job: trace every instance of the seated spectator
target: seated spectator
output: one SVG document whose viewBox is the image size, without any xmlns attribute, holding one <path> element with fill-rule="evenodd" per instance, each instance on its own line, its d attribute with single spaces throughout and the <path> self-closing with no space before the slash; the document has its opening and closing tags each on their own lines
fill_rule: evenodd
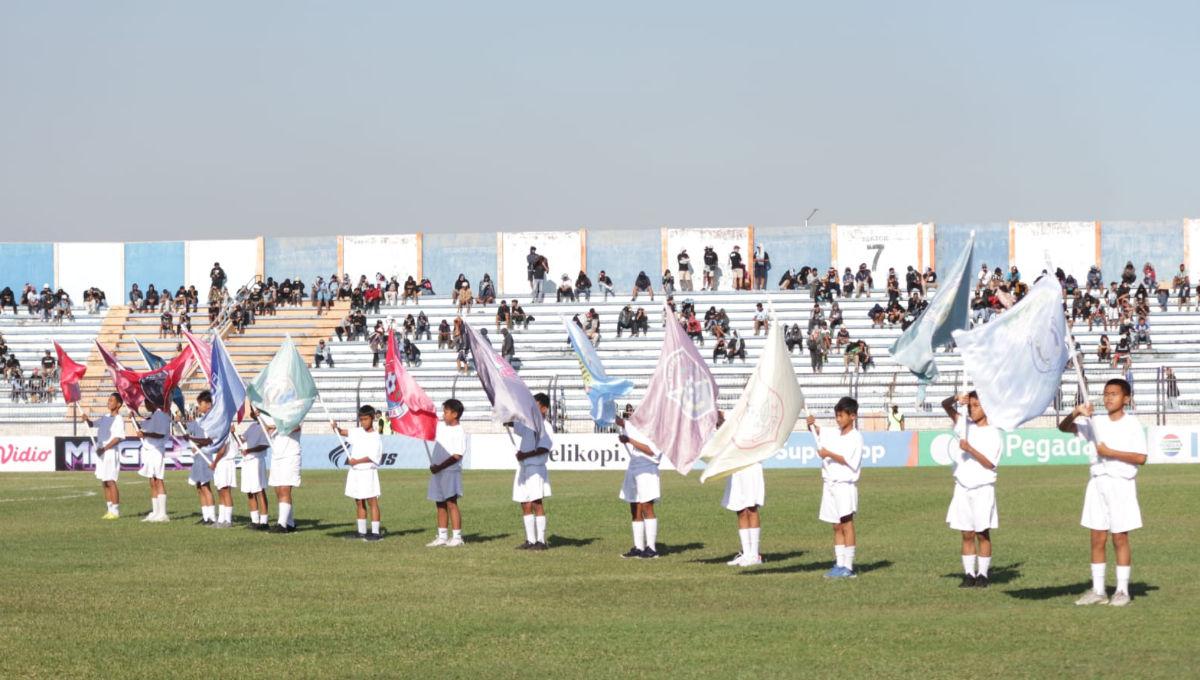
<svg viewBox="0 0 1200 680">
<path fill-rule="evenodd" d="M 482 305 L 490 304 L 495 302 L 495 287 L 490 277 L 490 274 L 485 273 L 479 284 L 479 291 L 476 298 L 476 302 Z"/>
<path fill-rule="evenodd" d="M 1155 269 L 1150 262 L 1146 262 L 1143 267 L 1143 276 L 1142 283 L 1148 290 L 1155 290 L 1157 287 L 1157 277 Z"/>
<path fill-rule="evenodd" d="M 1103 362 L 1107 362 L 1111 360 L 1111 350 L 1109 340 L 1107 334 L 1102 334 L 1100 337 L 1096 352 L 1098 361 Z"/>
<path fill-rule="evenodd" d="M 793 290 L 797 288 L 797 280 L 791 269 L 787 269 L 778 282 L 778 286 L 780 290 Z"/>
<path fill-rule="evenodd" d="M 425 296 L 434 296 L 435 292 L 432 283 L 428 278 L 422 278 L 419 288 L 419 294 Z"/>
<path fill-rule="evenodd" d="M 617 337 L 620 338 L 624 330 L 629 330 L 633 336 L 634 313 L 630 305 L 625 305 L 619 313 L 617 321 Z"/>
<path fill-rule="evenodd" d="M 848 343 L 843 353 L 846 373 L 853 367 L 856 372 L 866 372 L 868 366 L 873 365 L 873 359 L 871 358 L 869 348 L 866 342 L 862 340 L 859 340 Z"/>
<path fill-rule="evenodd" d="M 842 349 L 850 343 L 850 334 L 848 329 L 843 326 L 837 333 L 834 343 L 834 348 L 839 351 L 843 351 Z"/>
<path fill-rule="evenodd" d="M 804 335 L 798 324 L 794 323 L 787 330 L 785 334 L 785 342 L 789 353 L 793 353 L 797 347 L 802 347 L 804 340 Z"/>
<path fill-rule="evenodd" d="M 421 352 L 415 343 L 408 339 L 403 340 L 403 352 L 406 363 L 410 366 L 419 366 L 421 363 Z"/>
<path fill-rule="evenodd" d="M 502 300 L 498 306 L 495 317 L 495 328 L 498 333 L 502 324 L 506 327 L 510 329 L 512 328 L 512 321 L 510 309 L 507 300 Z"/>
<path fill-rule="evenodd" d="M 936 285 L 937 281 L 937 274 L 931 267 L 927 267 L 923 276 L 925 286 L 924 287 L 926 291 Z"/>
<path fill-rule="evenodd" d="M 600 330 L 600 318 L 594 307 L 586 313 L 586 322 L 583 328 L 586 336 L 594 347 L 598 346 L 601 337 Z"/>
<path fill-rule="evenodd" d="M 14 315 L 17 314 L 16 298 L 11 287 L 5 286 L 0 292 L 0 314 L 5 307 L 11 307 Z M 96 314 L 89 305 L 89 314 Z M 88 301 L 87 294 L 85 294 L 85 302 Z M 96 309 L 100 306 L 97 302 Z"/>
<path fill-rule="evenodd" d="M 836 301 L 831 303 L 831 309 L 828 324 L 830 329 L 834 329 L 843 324 L 844 320 L 842 311 Z"/>
<path fill-rule="evenodd" d="M 314 354 L 315 362 L 315 368 L 320 369 L 323 362 L 330 368 L 334 367 L 334 361 L 330 349 L 325 340 L 320 340 Z"/>
<path fill-rule="evenodd" d="M 407 314 L 402 323 L 402 337 L 407 338 L 411 336 L 415 331 L 416 325 L 416 321 L 412 314 Z M 379 328 L 381 324 L 377 323 L 376 327 Z"/>
<path fill-rule="evenodd" d="M 386 304 L 393 307 L 398 305 L 400 301 L 400 293 L 402 286 L 396 276 L 392 276 L 387 282 L 385 288 L 385 296 Z M 336 290 L 330 290 L 330 299 L 332 302 L 332 297 L 336 295 Z"/>
<path fill-rule="evenodd" d="M 520 325 L 522 329 L 527 330 L 530 324 L 535 320 L 534 316 L 527 314 L 520 304 L 518 300 L 514 299 L 511 306 L 511 315 L 513 324 Z"/>
<path fill-rule="evenodd" d="M 511 365 L 515 356 L 515 342 L 512 335 L 506 327 L 500 331 L 502 338 L 500 351 L 501 357 L 508 361 Z"/>
<path fill-rule="evenodd" d="M 561 280 L 556 290 L 556 302 L 562 302 L 564 298 L 568 299 L 572 302 L 576 301 L 574 289 L 569 277 L 565 274 L 561 275 Z"/>
<path fill-rule="evenodd" d="M 872 324 L 872 328 L 883 328 L 886 318 L 885 319 L 886 313 L 883 307 L 879 303 L 875 303 L 873 307 L 869 310 L 868 315 Z"/>
<path fill-rule="evenodd" d="M 755 336 L 759 335 L 760 328 L 766 334 L 769 330 L 769 314 L 765 311 L 761 302 L 756 304 L 756 310 L 753 316 L 753 327 Z"/>
<path fill-rule="evenodd" d="M 633 321 L 633 327 L 631 332 L 631 336 L 637 336 L 647 334 L 649 329 L 649 324 L 648 317 L 643 307 L 639 307 L 636 311 Z"/>
<path fill-rule="evenodd" d="M 744 362 L 746 359 L 746 350 L 745 341 L 739 335 L 736 330 L 730 331 L 730 337 L 726 344 L 726 356 L 729 363 L 732 363 L 735 358 L 740 358 Z"/>
<path fill-rule="evenodd" d="M 664 293 L 669 295 L 675 293 L 675 279 L 669 268 L 663 271 L 662 280 L 662 289 Z"/>
<path fill-rule="evenodd" d="M 439 330 L 438 349 L 447 349 L 452 347 L 452 342 L 450 324 L 446 319 L 442 319 L 439 325 Z"/>
<path fill-rule="evenodd" d="M 192 332 L 191 317 L 189 313 L 185 310 L 179 312 L 177 319 L 177 323 L 175 331 L 177 337 L 182 335 L 184 331 L 188 332 Z"/>
<path fill-rule="evenodd" d="M 382 359 L 384 358 L 387 347 L 387 337 L 380 326 L 376 326 L 368 337 L 368 345 L 373 357 L 372 360 L 372 367 L 377 367 Z"/>
<path fill-rule="evenodd" d="M 717 311 L 711 331 L 714 337 L 721 338 L 725 337 L 730 332 L 730 320 L 725 308 L 721 308 Z"/>
<path fill-rule="evenodd" d="M 1144 343 L 1147 349 L 1151 349 L 1152 345 L 1150 337 L 1150 328 L 1145 316 L 1141 316 L 1138 321 L 1133 330 L 1134 334 L 1135 347 L 1139 347 Z"/>
<path fill-rule="evenodd" d="M 704 335 L 702 325 L 693 312 L 686 315 L 684 325 L 686 334 L 694 341 L 698 341 L 700 346 L 704 346 Z"/>
<path fill-rule="evenodd" d="M 592 283 L 585 271 L 581 270 L 575 280 L 575 295 L 577 300 L 586 300 L 590 302 Z"/>
<path fill-rule="evenodd" d="M 174 330 L 173 316 L 170 310 L 162 311 L 160 318 L 160 331 L 159 338 L 165 338 L 172 334 Z"/>
<path fill-rule="evenodd" d="M 423 336 L 425 340 L 431 340 L 430 326 L 428 318 L 423 311 L 418 314 L 416 321 L 416 326 L 414 340 L 420 340 Z"/>
<path fill-rule="evenodd" d="M 457 310 L 460 315 L 463 314 L 463 308 L 466 307 L 466 314 L 470 313 L 474 298 L 470 285 L 464 278 L 461 283 L 457 288 Z"/>
<path fill-rule="evenodd" d="M 129 306 L 136 311 L 140 311 L 142 308 L 144 300 L 143 294 L 137 283 L 133 283 L 128 297 L 129 301 Z"/>
<path fill-rule="evenodd" d="M 407 304 L 410 299 L 416 304 L 419 303 L 420 288 L 419 286 L 412 276 L 408 276 L 403 286 L 403 291 L 402 304 Z"/>
<path fill-rule="evenodd" d="M 652 302 L 654 299 L 654 293 L 651 282 L 649 278 L 644 271 L 639 271 L 634 284 L 631 301 L 636 301 L 639 293 L 648 292 Z"/>
<path fill-rule="evenodd" d="M 1124 362 L 1127 366 L 1130 361 L 1131 351 L 1131 342 L 1128 335 L 1121 335 L 1119 339 L 1115 350 L 1113 353 L 1111 367 L 1115 368 L 1119 364 Z"/>
<path fill-rule="evenodd" d="M 904 307 L 900 304 L 898 300 L 893 300 L 888 303 L 886 310 L 886 319 L 889 327 L 893 327 L 902 321 L 905 311 Z"/>
<path fill-rule="evenodd" d="M 154 285 L 155 284 L 150 284 L 146 290 L 143 307 L 148 311 L 157 311 L 159 307 L 159 295 Z"/>
<path fill-rule="evenodd" d="M 727 358 L 727 344 L 725 339 L 718 339 L 713 351 L 712 362 L 715 364 L 719 358 Z"/>
<path fill-rule="evenodd" d="M 612 280 L 603 269 L 599 275 L 597 281 L 604 296 L 605 302 L 611 296 L 615 296 L 615 292 Z"/>
</svg>

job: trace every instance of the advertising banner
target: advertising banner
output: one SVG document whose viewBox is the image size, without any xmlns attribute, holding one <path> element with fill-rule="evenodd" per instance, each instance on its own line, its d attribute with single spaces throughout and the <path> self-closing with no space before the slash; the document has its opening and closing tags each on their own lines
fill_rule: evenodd
<svg viewBox="0 0 1200 680">
<path fill-rule="evenodd" d="M 1200 427 L 1190 426 L 1157 426 L 1149 428 L 1147 435 L 1147 440 L 1149 451 L 1149 464 L 1161 464 L 1200 463 Z"/>
<path fill-rule="evenodd" d="M 857 273 L 860 264 L 866 264 L 872 273 L 873 284 L 877 288 L 885 288 L 889 268 L 894 269 L 903 288 L 908 265 L 920 269 L 928 256 L 923 252 L 922 235 L 926 229 L 932 232 L 932 226 L 927 227 L 918 224 L 896 225 L 839 225 L 832 225 L 833 235 L 836 240 L 836 266 L 840 277 L 846 267 Z"/>
<path fill-rule="evenodd" d="M 1028 428 L 1002 433 L 1003 448 L 1000 465 L 1051 465 L 1088 464 L 1090 444 L 1079 437 L 1062 433 L 1053 428 Z M 958 441 L 950 430 L 932 430 L 918 432 L 919 447 L 918 466 L 950 466 L 952 452 L 958 450 Z"/>
<path fill-rule="evenodd" d="M 62 471 L 94 471 L 97 461 L 93 451 L 92 439 L 85 437 L 46 437 L 53 440 L 54 462 L 50 469 Z M 117 447 L 121 470 L 138 470 L 141 465 L 141 439 L 130 438 L 122 441 Z M 167 471 L 189 469 L 192 462 L 192 453 L 188 447 L 169 442 L 165 463 Z"/>
<path fill-rule="evenodd" d="M 54 445 L 54 438 L 46 436 L 2 436 L 0 440 L 0 472 L 42 472 L 55 470 Z"/>
</svg>

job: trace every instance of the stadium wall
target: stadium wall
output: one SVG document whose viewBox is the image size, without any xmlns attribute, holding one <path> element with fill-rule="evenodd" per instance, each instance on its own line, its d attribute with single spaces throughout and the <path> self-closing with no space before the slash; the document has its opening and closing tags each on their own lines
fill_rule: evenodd
<svg viewBox="0 0 1200 680">
<path fill-rule="evenodd" d="M 419 284 L 423 274 L 421 258 L 422 234 L 397 234 L 395 235 L 361 235 L 340 237 L 342 270 L 350 275 L 352 280 L 357 281 L 359 276 L 366 275 L 372 282 L 376 273 L 381 273 L 388 278 L 395 276 L 402 285 L 409 275 Z"/>
<path fill-rule="evenodd" d="M 797 273 L 802 266 L 815 266 L 823 273 L 827 270 L 831 261 L 831 242 L 830 231 L 827 226 L 806 227 L 800 226 L 789 227 L 754 227 L 754 241 L 762 245 L 771 258 L 772 267 L 768 274 L 768 288 L 775 288 L 780 277 L 789 269 Z"/>
<path fill-rule="evenodd" d="M 497 237 L 494 233 L 469 233 L 423 234 L 422 239 L 422 267 L 425 277 L 430 279 L 438 295 L 448 296 L 459 273 L 466 275 L 474 289 L 484 273 L 489 273 L 494 281 L 498 281 L 497 270 Z"/>
<path fill-rule="evenodd" d="M 12 288 L 15 295 L 19 297 L 25 283 L 29 283 L 40 289 L 43 284 L 54 285 L 54 245 L 49 243 L 0 243 L 0 288 L 7 286 Z"/>
<path fill-rule="evenodd" d="M 96 286 L 108 295 L 118 292 L 125 280 L 124 269 L 124 243 L 77 242 L 55 244 L 55 287 L 63 289 L 77 302 L 82 304 L 83 292 L 91 286 Z"/>
<path fill-rule="evenodd" d="M 1108 280 L 1116 280 L 1127 261 L 1132 261 L 1138 274 L 1139 283 L 1142 276 L 1142 266 L 1149 261 L 1155 268 L 1159 281 L 1167 280 L 1168 285 L 1179 264 L 1184 262 L 1184 234 L 1182 221 L 1119 221 L 1101 223 L 1101 234 L 1102 272 Z M 1076 273 L 1077 278 L 1082 278 L 1080 274 Z"/>
<path fill-rule="evenodd" d="M 985 263 L 991 270 L 998 266 L 1007 272 L 1009 264 L 1009 226 L 1004 223 L 955 224 L 939 224 L 934 227 L 936 240 L 935 249 L 934 268 L 939 274 L 950 265 L 965 245 L 971 230 L 977 232 L 970 271 L 972 275 Z"/>
<path fill-rule="evenodd" d="M 274 277 L 278 281 L 300 278 L 310 290 L 319 275 L 328 278 L 333 273 L 339 270 L 338 237 L 287 237 L 277 238 L 267 237 L 264 243 L 264 259 L 263 268 L 264 276 Z M 240 285 L 245 281 L 233 277 L 231 272 L 231 282 Z M 304 295 L 308 296 L 310 291 L 306 290 Z"/>
<path fill-rule="evenodd" d="M 201 294 L 201 299 L 207 299 L 206 295 L 211 285 L 209 274 L 215 262 L 219 262 L 228 277 L 227 286 L 237 287 L 249 282 L 254 276 L 263 274 L 263 238 L 252 239 L 210 240 L 186 241 L 184 245 L 185 259 L 185 282 L 189 285 L 194 285 Z"/>
<path fill-rule="evenodd" d="M 125 295 L 131 288 L 133 283 L 138 283 L 140 288 L 144 291 L 151 282 L 161 289 L 166 286 L 174 293 L 184 282 L 184 243 L 180 240 L 166 242 L 133 242 L 124 244 L 124 289 L 120 291 L 104 290 L 113 302 L 125 299 Z"/>
<path fill-rule="evenodd" d="M 662 259 L 662 242 L 660 229 L 655 228 L 620 230 L 587 230 L 586 237 L 587 270 L 594 283 L 601 269 L 609 275 L 617 292 L 627 294 L 631 291 L 638 272 L 645 268 L 657 289 L 660 285 L 661 271 L 656 277 L 657 265 Z M 693 254 L 693 267 L 699 272 L 699 259 Z M 669 260 L 674 272 L 674 255 L 670 254 Z M 638 257 L 631 257 L 630 253 L 638 253 Z M 597 286 L 593 292 L 600 292 Z"/>
</svg>

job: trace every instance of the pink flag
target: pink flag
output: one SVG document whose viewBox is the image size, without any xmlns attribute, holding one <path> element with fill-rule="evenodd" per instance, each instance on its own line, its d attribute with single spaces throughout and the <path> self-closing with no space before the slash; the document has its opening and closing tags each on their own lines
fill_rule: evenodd
<svg viewBox="0 0 1200 680">
<path fill-rule="evenodd" d="M 659 447 L 678 472 L 686 475 L 697 460 L 705 442 L 716 429 L 718 414 L 717 404 L 718 388 L 706 363 L 669 308 L 664 305 L 664 314 L 667 318 L 664 341 L 656 369 L 649 383 L 646 394 L 630 419 L 634 426 L 649 436 Z"/>
<path fill-rule="evenodd" d="M 115 391 L 120 395 L 125 405 L 132 410 L 136 411 L 141 407 L 144 397 L 137 373 L 126 368 L 97 340 L 95 343 L 112 377 Z"/>
<path fill-rule="evenodd" d="M 189 331 L 184 330 L 184 335 L 188 343 L 192 350 L 192 354 L 198 362 L 207 382 L 211 383 L 211 374 L 212 376 L 211 363 L 212 349 L 211 344 L 200 339 L 195 336 Z M 239 421 L 240 419 L 240 410 L 239 412 Z"/>
<path fill-rule="evenodd" d="M 387 407 L 387 415 L 393 432 L 432 442 L 436 437 L 438 419 L 432 401 L 402 364 L 392 329 L 389 327 L 385 371 L 385 387 Z"/>
</svg>

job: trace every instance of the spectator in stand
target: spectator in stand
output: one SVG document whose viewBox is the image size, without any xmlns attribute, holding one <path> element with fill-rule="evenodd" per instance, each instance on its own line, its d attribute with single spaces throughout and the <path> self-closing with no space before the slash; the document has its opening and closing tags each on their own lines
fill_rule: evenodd
<svg viewBox="0 0 1200 680">
<path fill-rule="evenodd" d="M 454 346 L 456 351 L 456 369 L 458 373 L 464 375 L 469 374 L 470 366 L 467 359 L 468 351 L 467 339 L 460 333 L 461 319 L 456 319 L 455 324 Z M 506 328 L 503 332 L 507 332 Z"/>
<path fill-rule="evenodd" d="M 780 290 L 794 290 L 799 286 L 797 278 L 793 273 L 791 269 L 787 269 L 778 282 L 778 286 Z"/>
<path fill-rule="evenodd" d="M 746 275 L 745 264 L 739 246 L 734 245 L 728 258 L 728 262 L 733 280 L 735 290 L 743 290 L 747 288 L 746 284 Z"/>
<path fill-rule="evenodd" d="M 1173 280 L 1173 289 L 1177 292 L 1178 298 L 1178 309 L 1182 310 L 1185 305 L 1189 303 L 1190 285 L 1190 279 L 1189 274 L 1184 264 L 1180 264 L 1179 269 Z"/>
<path fill-rule="evenodd" d="M 1166 384 L 1166 388 L 1167 404 L 1169 408 L 1174 409 L 1177 407 L 1177 401 L 1180 396 L 1180 392 L 1177 379 L 1172 367 L 1165 367 L 1164 372 Z"/>
<path fill-rule="evenodd" d="M 15 296 L 11 287 L 5 286 L 0 292 L 0 313 L 2 313 L 5 307 L 11 307 L 15 316 L 18 310 L 17 309 Z M 92 314 L 97 313 L 89 308 L 89 313 Z"/>
<path fill-rule="evenodd" d="M 418 314 L 416 321 L 416 328 L 414 336 L 414 340 L 420 340 L 423 336 L 426 341 L 431 339 L 429 318 L 428 318 L 423 311 Z"/>
<path fill-rule="evenodd" d="M 385 297 L 385 301 L 388 306 L 394 307 L 399 305 L 401 285 L 396 276 L 392 276 L 387 282 L 384 289 Z"/>
<path fill-rule="evenodd" d="M 936 286 L 937 282 L 937 274 L 931 267 L 927 267 L 923 276 L 924 287 L 927 292 L 929 288 Z"/>
<path fill-rule="evenodd" d="M 769 330 L 769 314 L 765 311 L 761 302 L 756 303 L 756 310 L 753 316 L 753 323 L 754 335 L 758 336 L 761 329 L 765 335 Z"/>
<path fill-rule="evenodd" d="M 833 302 L 832 301 L 828 324 L 831 329 L 836 328 L 844 323 L 843 313 L 837 302 Z"/>
<path fill-rule="evenodd" d="M 1122 334 L 1119 338 L 1115 351 L 1112 357 L 1111 368 L 1116 368 L 1118 364 L 1123 362 L 1128 366 L 1130 365 L 1131 345 L 1130 339 L 1128 335 Z"/>
<path fill-rule="evenodd" d="M 637 297 L 640 292 L 648 292 L 652 302 L 654 299 L 654 293 L 650 279 L 643 270 L 636 277 L 632 293 L 631 301 L 636 301 Z"/>
<path fill-rule="evenodd" d="M 185 309 L 179 312 L 177 319 L 177 323 L 175 331 L 176 337 L 182 336 L 183 332 L 192 332 L 191 316 Z"/>
<path fill-rule="evenodd" d="M 410 299 L 416 304 L 419 304 L 420 287 L 410 274 L 403 285 L 402 304 L 406 305 Z"/>
<path fill-rule="evenodd" d="M 556 290 L 556 302 L 561 303 L 564 298 L 568 299 L 572 302 L 576 302 L 574 288 L 568 275 L 563 274 L 559 285 Z"/>
<path fill-rule="evenodd" d="M 576 278 L 574 289 L 576 299 L 581 301 L 586 299 L 589 303 L 592 287 L 592 283 L 585 271 L 580 270 Z"/>
<path fill-rule="evenodd" d="M 744 364 L 746 357 L 746 350 L 745 341 L 739 335 L 735 329 L 730 332 L 730 337 L 726 343 L 726 355 L 728 363 L 732 363 L 735 358 L 741 358 Z"/>
<path fill-rule="evenodd" d="M 615 292 L 612 280 L 603 269 L 601 271 L 597 279 L 597 280 L 604 297 L 604 302 L 611 296 L 615 296 Z"/>
<path fill-rule="evenodd" d="M 914 291 L 919 291 L 923 290 L 922 279 L 920 275 L 913 266 L 909 265 L 907 269 L 905 276 L 906 293 L 911 296 Z"/>
<path fill-rule="evenodd" d="M 57 360 L 52 355 L 50 350 L 45 350 L 43 356 L 40 361 L 42 371 L 42 375 L 49 379 L 57 378 Z"/>
<path fill-rule="evenodd" d="M 403 341 L 403 353 L 405 362 L 412 366 L 418 366 L 422 363 L 420 350 L 414 341 L 407 339 Z"/>
<path fill-rule="evenodd" d="M 530 323 L 536 320 L 534 316 L 527 314 L 520 304 L 518 300 L 514 299 L 511 306 L 511 312 L 512 320 L 514 325 L 520 325 L 523 330 L 527 330 Z"/>
<path fill-rule="evenodd" d="M 322 276 L 318 276 L 313 286 L 312 297 L 313 304 L 317 307 L 317 315 L 319 316 L 327 310 L 331 303 L 331 298 L 329 289 Z"/>
<path fill-rule="evenodd" d="M 540 303 L 544 301 L 545 287 L 545 278 L 550 266 L 547 258 L 536 253 L 534 248 L 531 248 L 531 256 L 535 256 L 532 263 L 533 302 Z"/>
<path fill-rule="evenodd" d="M 719 268 L 718 270 L 719 259 L 715 252 L 711 246 L 705 246 L 703 256 L 704 269 L 702 290 L 714 291 L 718 289 L 719 285 Z"/>
<path fill-rule="evenodd" d="M 419 294 L 425 296 L 433 296 L 436 294 L 431 281 L 427 277 L 423 277 L 419 286 Z"/>
<path fill-rule="evenodd" d="M 850 337 L 849 330 L 843 326 L 837 333 L 836 338 L 833 345 L 834 349 L 840 352 L 845 350 L 842 349 L 850 343 Z"/>
<path fill-rule="evenodd" d="M 1140 316 L 1138 321 L 1133 330 L 1134 336 L 1135 347 L 1139 347 L 1144 343 L 1147 349 L 1152 349 L 1152 344 L 1150 336 L 1150 328 L 1146 316 Z"/>
<path fill-rule="evenodd" d="M 453 344 L 451 337 L 451 330 L 449 322 L 445 319 L 442 319 L 439 325 L 439 329 L 438 350 L 452 348 Z"/>
<path fill-rule="evenodd" d="M 496 295 L 495 290 L 495 286 L 488 273 L 485 273 L 479 283 L 479 291 L 476 300 L 480 305 L 487 305 L 495 302 Z"/>
<path fill-rule="evenodd" d="M 643 307 L 639 307 L 636 311 L 633 321 L 633 328 L 631 332 L 631 336 L 647 335 L 649 328 L 649 322 L 648 317 Z"/>
<path fill-rule="evenodd" d="M 1096 350 L 1098 362 L 1107 362 L 1111 360 L 1111 349 L 1109 340 L 1107 334 L 1101 334 Z"/>
<path fill-rule="evenodd" d="M 845 372 L 848 372 L 852 366 L 856 372 L 866 372 L 868 366 L 873 363 L 867 343 L 861 339 L 847 344 L 844 353 Z"/>
<path fill-rule="evenodd" d="M 794 323 L 788 329 L 785 334 L 785 341 L 789 354 L 794 352 L 797 347 L 802 348 L 804 343 L 804 335 L 798 324 Z"/>
<path fill-rule="evenodd" d="M 725 339 L 718 339 L 713 351 L 712 359 L 712 363 L 716 363 L 719 358 L 727 358 L 727 343 Z"/>
<path fill-rule="evenodd" d="M 224 289 L 227 281 L 227 276 L 225 272 L 218 262 L 214 262 L 213 268 L 210 271 L 210 276 L 211 286 L 218 289 Z"/>
<path fill-rule="evenodd" d="M 463 308 L 466 307 L 466 314 L 470 313 L 474 298 L 469 282 L 464 277 L 456 289 L 457 301 L 457 311 L 459 315 L 463 314 Z"/>
<path fill-rule="evenodd" d="M 670 270 L 666 269 L 663 273 L 661 281 L 662 281 L 662 289 L 665 294 L 670 295 L 675 292 L 675 279 Z"/>
<path fill-rule="evenodd" d="M 512 329 L 512 321 L 510 309 L 507 300 L 502 300 L 498 306 L 495 317 L 495 328 L 498 333 L 502 324 L 507 328 Z"/>
<path fill-rule="evenodd" d="M 600 317 L 594 308 L 590 308 L 586 315 L 586 322 L 583 327 L 586 336 L 594 347 L 598 347 L 601 337 Z"/>
<path fill-rule="evenodd" d="M 164 310 L 160 317 L 160 327 L 159 338 L 165 338 L 172 334 L 174 327 L 172 314 L 170 310 Z"/>
<path fill-rule="evenodd" d="M 320 340 L 314 354 L 315 364 L 315 368 L 320 369 L 323 362 L 330 368 L 334 368 L 334 363 L 331 351 L 325 340 Z"/>
<path fill-rule="evenodd" d="M 617 321 L 617 331 L 616 333 L 618 338 L 622 337 L 622 331 L 629 330 L 632 335 L 636 335 L 633 331 L 634 313 L 630 305 L 625 305 L 619 313 Z"/>
<path fill-rule="evenodd" d="M 1143 275 L 1142 284 L 1149 290 L 1155 290 L 1157 287 L 1157 274 L 1150 262 L 1146 262 L 1143 267 Z"/>
<path fill-rule="evenodd" d="M 133 283 L 128 295 L 129 305 L 134 311 L 139 311 L 142 309 L 144 302 L 144 296 L 137 283 Z"/>
<path fill-rule="evenodd" d="M 1122 283 L 1131 286 L 1137 282 L 1137 274 L 1132 261 L 1127 261 L 1127 262 L 1122 271 L 1121 279 Z"/>
<path fill-rule="evenodd" d="M 680 290 L 690 292 L 693 290 L 692 277 L 693 272 L 690 257 L 687 253 L 686 247 L 677 254 L 677 263 L 678 279 Z"/>
<path fill-rule="evenodd" d="M 765 290 L 768 272 L 771 267 L 769 253 L 768 254 L 760 243 L 755 248 L 753 258 L 754 288 L 758 290 Z"/>
<path fill-rule="evenodd" d="M 373 355 L 372 364 L 372 368 L 377 367 L 386 350 L 386 338 L 381 327 L 377 325 L 372 331 L 368 339 L 368 346 Z"/>
<path fill-rule="evenodd" d="M 694 341 L 698 341 L 700 346 L 704 346 L 704 334 L 702 325 L 693 312 L 686 314 L 684 326 L 686 334 Z"/>
<path fill-rule="evenodd" d="M 527 263 L 527 279 L 531 293 L 535 293 L 534 278 L 533 273 L 535 264 L 540 256 L 536 253 L 536 247 L 530 247 L 529 252 L 526 257 Z"/>
<path fill-rule="evenodd" d="M 714 322 L 710 330 L 715 337 L 722 338 L 726 336 L 730 330 L 730 320 L 726 311 L 724 308 L 720 308 L 714 318 Z"/>
<path fill-rule="evenodd" d="M 875 303 L 875 305 L 869 310 L 868 315 L 871 321 L 872 328 L 883 328 L 886 318 L 886 311 L 879 303 Z"/>
</svg>

